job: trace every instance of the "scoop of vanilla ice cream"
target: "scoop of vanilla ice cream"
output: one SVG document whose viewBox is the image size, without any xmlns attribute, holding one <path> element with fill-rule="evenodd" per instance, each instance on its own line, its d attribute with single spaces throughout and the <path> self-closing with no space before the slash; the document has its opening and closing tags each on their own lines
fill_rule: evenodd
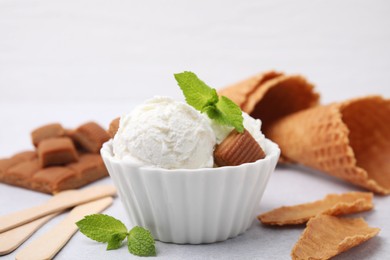
<svg viewBox="0 0 390 260">
<path fill-rule="evenodd" d="M 120 159 L 128 159 L 146 165 L 169 169 L 191 169 L 198 168 L 213 167 L 213 151 L 216 144 L 216 137 L 209 123 L 201 113 L 185 103 L 177 101 L 167 97 L 156 97 L 149 100 L 145 103 L 137 107 L 130 113 L 121 117 L 119 129 L 113 140 L 113 148 L 114 156 Z"/>
<path fill-rule="evenodd" d="M 242 112 L 244 128 L 248 131 L 261 147 L 264 151 L 265 149 L 265 136 L 262 134 L 261 129 L 261 122 L 259 119 L 255 119 L 251 117 L 251 116 L 244 112 Z M 229 126 L 219 124 L 214 121 L 210 119 L 209 119 L 207 115 L 205 115 L 206 121 L 207 119 L 216 136 L 217 144 L 220 144 L 234 128 Z"/>
</svg>

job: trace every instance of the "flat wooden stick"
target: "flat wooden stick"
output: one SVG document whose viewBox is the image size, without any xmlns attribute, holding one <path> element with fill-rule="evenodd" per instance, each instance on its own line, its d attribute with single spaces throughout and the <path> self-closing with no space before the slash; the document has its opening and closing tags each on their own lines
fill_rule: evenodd
<svg viewBox="0 0 390 260">
<path fill-rule="evenodd" d="M 1 233 L 32 221 L 47 215 L 73 207 L 77 205 L 92 201 L 101 198 L 109 196 L 114 196 L 116 193 L 116 189 L 111 185 L 106 185 L 104 186 L 96 186 L 86 189 L 81 190 L 76 193 L 72 193 L 66 196 L 61 196 L 61 198 L 55 201 L 49 201 L 41 205 L 13 213 L 0 217 L 0 233 Z"/>
<path fill-rule="evenodd" d="M 43 225 L 55 216 L 60 213 L 55 213 L 50 215 L 49 215 L 26 224 L 7 231 L 0 234 L 0 256 L 8 254 L 15 250 L 37 230 Z"/>
<path fill-rule="evenodd" d="M 48 221 L 61 212 L 56 212 L 58 213 L 51 214 L 31 222 L 15 228 L 2 233 L 0 233 L 0 256 L 11 253 L 13 251 L 17 248 L 26 240 L 37 230 Z M 73 193 L 77 193 L 77 190 L 69 190 L 59 193 L 58 195 L 54 196 L 50 199 L 51 202 L 56 201 L 62 197 L 65 197 Z"/>
<path fill-rule="evenodd" d="M 75 223 L 80 220 L 86 215 L 88 215 L 101 212 L 110 205 L 111 205 L 113 200 L 110 196 L 96 201 L 91 202 L 78 206 L 72 210 L 66 218 L 51 230 L 29 244 L 19 252 L 16 254 L 16 260 L 34 260 L 53 259 L 54 257 L 65 245 L 78 229 L 77 225 Z"/>
</svg>

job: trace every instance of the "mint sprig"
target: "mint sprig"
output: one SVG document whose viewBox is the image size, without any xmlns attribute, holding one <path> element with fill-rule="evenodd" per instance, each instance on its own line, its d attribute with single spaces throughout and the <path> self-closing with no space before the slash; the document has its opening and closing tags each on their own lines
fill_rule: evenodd
<svg viewBox="0 0 390 260">
<path fill-rule="evenodd" d="M 76 223 L 81 233 L 94 240 L 99 242 L 108 243 L 107 250 L 111 250 L 120 248 L 124 239 L 127 237 L 128 243 L 128 249 L 130 253 L 139 256 L 155 256 L 156 254 L 154 239 L 149 231 L 141 227 L 137 226 L 128 231 L 125 225 L 120 221 L 110 216 L 102 214 L 95 214 L 86 216 L 81 220 Z"/>
<path fill-rule="evenodd" d="M 219 97 L 215 89 L 210 87 L 197 77 L 195 73 L 186 71 L 185 72 L 174 74 L 174 76 L 185 97 L 187 103 L 199 111 L 207 114 L 209 118 L 222 125 L 226 125 L 234 127 L 238 132 L 242 133 L 244 130 L 242 112 L 240 108 L 230 99 L 224 96 Z"/>
</svg>

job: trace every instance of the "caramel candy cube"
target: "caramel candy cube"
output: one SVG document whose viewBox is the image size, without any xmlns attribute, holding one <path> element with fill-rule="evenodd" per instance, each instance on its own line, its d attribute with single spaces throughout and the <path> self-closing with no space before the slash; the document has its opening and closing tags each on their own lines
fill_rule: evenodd
<svg viewBox="0 0 390 260">
<path fill-rule="evenodd" d="M 50 138 L 62 137 L 65 133 L 65 131 L 61 125 L 57 123 L 53 123 L 55 124 L 51 124 L 45 125 L 36 129 L 31 133 L 32 141 L 35 147 L 37 147 L 39 143 L 43 140 Z"/>
<path fill-rule="evenodd" d="M 71 135 L 72 139 L 83 148 L 87 151 L 93 153 L 99 153 L 100 150 L 103 144 L 110 139 L 110 136 L 105 129 L 104 130 L 101 126 L 94 122 L 89 122 L 82 125 L 75 130 Z"/>
<path fill-rule="evenodd" d="M 16 154 L 10 158 L 0 159 L 0 181 L 2 181 L 4 176 L 8 169 L 21 163 L 25 161 L 28 161 L 37 158 L 37 155 L 35 151 L 25 151 Z"/>
<path fill-rule="evenodd" d="M 64 136 L 67 137 L 72 138 L 74 131 L 73 129 L 64 129 Z"/>
<path fill-rule="evenodd" d="M 214 152 L 214 157 L 215 163 L 219 166 L 235 166 L 240 165 L 244 163 L 254 162 L 265 157 L 265 154 L 261 147 L 247 130 L 244 130 L 244 133 L 240 133 L 235 130 L 233 130 L 216 148 Z"/>
<path fill-rule="evenodd" d="M 110 123 L 108 132 L 111 137 L 111 138 L 115 138 L 114 137 L 117 132 L 119 128 L 120 122 L 120 117 L 118 117 L 111 121 L 111 123 Z"/>
<path fill-rule="evenodd" d="M 7 170 L 21 162 L 22 162 L 22 159 L 18 158 L 12 158 L 14 157 L 10 158 L 0 159 L 0 181 L 3 181 L 5 175 L 7 171 Z"/>
<path fill-rule="evenodd" d="M 75 163 L 69 164 L 67 167 L 75 171 L 80 179 L 81 186 L 97 180 L 102 178 L 108 176 L 108 172 L 100 155 L 98 154 L 83 154 L 79 156 L 79 161 Z"/>
<path fill-rule="evenodd" d="M 20 152 L 12 156 L 12 158 L 15 158 L 23 161 L 30 160 L 37 158 L 37 152 L 35 151 L 22 151 L 24 152 Z"/>
<path fill-rule="evenodd" d="M 54 167 L 50 167 L 40 170 L 33 176 L 32 181 L 32 189 L 42 192 L 47 193 L 56 193 L 63 190 L 71 189 L 80 187 L 82 185 L 79 185 L 80 182 L 76 172 L 66 167 L 56 166 Z"/>
<path fill-rule="evenodd" d="M 78 155 L 75 147 L 73 143 L 70 138 L 66 137 L 56 138 L 46 139 L 40 142 L 38 146 L 38 156 L 40 165 L 42 168 L 47 166 L 54 165 L 61 165 L 77 161 L 78 159 Z"/>
<path fill-rule="evenodd" d="M 37 158 L 32 160 L 22 162 L 17 164 L 6 171 L 3 177 L 3 182 L 17 186 L 29 188 L 31 187 L 31 179 L 36 172 L 40 169 L 40 166 Z"/>
</svg>

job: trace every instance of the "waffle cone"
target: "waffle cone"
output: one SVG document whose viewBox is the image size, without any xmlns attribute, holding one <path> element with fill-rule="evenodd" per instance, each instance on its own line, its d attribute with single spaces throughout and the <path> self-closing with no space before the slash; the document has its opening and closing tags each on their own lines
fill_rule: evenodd
<svg viewBox="0 0 390 260">
<path fill-rule="evenodd" d="M 274 122 L 267 130 L 267 137 L 278 143 L 285 159 L 314 168 L 380 194 L 390 194 L 390 101 L 378 96 L 371 96 L 323 106 L 319 106 L 292 114 Z"/>
<path fill-rule="evenodd" d="M 262 121 L 262 130 L 266 133 L 269 125 L 276 120 L 282 117 L 317 105 L 319 101 L 319 96 L 314 90 L 314 86 L 303 77 L 299 75 L 285 75 L 281 73 L 271 71 L 255 75 L 247 79 L 227 87 L 220 90 L 218 94 L 226 96 L 231 99 L 240 106 L 243 111 L 255 118 L 260 118 Z"/>
</svg>

